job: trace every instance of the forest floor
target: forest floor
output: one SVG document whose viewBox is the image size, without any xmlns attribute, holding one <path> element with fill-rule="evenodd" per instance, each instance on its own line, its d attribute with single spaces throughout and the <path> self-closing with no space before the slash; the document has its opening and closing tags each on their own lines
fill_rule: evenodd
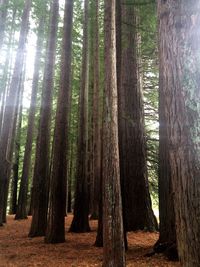
<svg viewBox="0 0 200 267">
<path fill-rule="evenodd" d="M 92 231 L 90 233 L 82 234 L 75 234 L 67 232 L 72 219 L 72 215 L 69 215 L 66 219 L 66 223 L 67 227 L 66 232 L 66 242 L 62 244 L 57 244 L 55 245 L 45 244 L 43 238 L 27 238 L 31 220 L 30 216 L 27 220 L 19 221 L 15 221 L 13 216 L 8 216 L 8 222 L 5 226 L 0 228 L 0 267 L 27 267 L 31 266 L 54 267 L 90 267 L 101 266 L 102 262 L 102 248 L 97 248 L 93 246 L 96 235 L 97 221 L 90 221 Z M 164 256 L 156 254 L 151 257 L 147 257 L 144 255 L 152 251 L 152 247 L 158 237 L 158 233 L 139 232 L 128 234 L 129 249 L 127 253 L 127 267 L 161 267 L 165 266 L 172 267 L 178 267 L 180 266 L 178 262 L 170 262 L 166 260 Z"/>
</svg>

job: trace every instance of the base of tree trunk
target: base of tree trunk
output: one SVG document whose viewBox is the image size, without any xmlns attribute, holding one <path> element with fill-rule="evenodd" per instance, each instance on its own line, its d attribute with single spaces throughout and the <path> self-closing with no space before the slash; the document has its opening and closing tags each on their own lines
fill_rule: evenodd
<svg viewBox="0 0 200 267">
<path fill-rule="evenodd" d="M 44 239 L 45 243 L 50 244 L 66 243 L 64 242 L 66 241 L 65 238 L 57 236 L 56 237 L 54 236 L 48 236 L 50 237 L 45 237 Z"/>
<path fill-rule="evenodd" d="M 154 252 L 157 253 L 162 253 L 167 256 L 167 258 L 171 261 L 177 261 L 179 260 L 177 247 L 176 243 L 170 243 L 166 242 L 164 243 L 156 242 L 156 244 L 154 246 Z"/>
<path fill-rule="evenodd" d="M 78 221 L 73 219 L 71 226 L 69 230 L 69 232 L 79 233 L 83 233 L 90 232 L 91 230 L 89 224 L 90 223 Z"/>
<path fill-rule="evenodd" d="M 40 237 L 45 236 L 45 233 L 42 231 L 30 231 L 28 235 L 28 237 L 32 238 L 36 237 Z"/>
<path fill-rule="evenodd" d="M 100 234 L 99 232 L 96 237 L 96 239 L 94 245 L 96 247 L 103 247 L 103 233 Z"/>
</svg>

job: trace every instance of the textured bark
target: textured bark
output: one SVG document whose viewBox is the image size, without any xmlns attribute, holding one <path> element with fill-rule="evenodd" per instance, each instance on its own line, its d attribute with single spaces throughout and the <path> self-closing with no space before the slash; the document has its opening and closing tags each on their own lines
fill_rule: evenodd
<svg viewBox="0 0 200 267">
<path fill-rule="evenodd" d="M 193 267 L 200 266 L 200 230 L 199 226 L 200 212 L 200 186 L 199 182 L 200 172 L 200 145 L 199 141 L 200 131 L 200 98 L 199 89 L 200 74 L 199 70 L 200 56 L 199 41 L 200 43 L 200 32 L 199 28 L 200 22 L 200 17 L 199 12 L 200 4 L 198 0 L 188 1 L 176 1 L 168 0 L 166 1 L 158 1 L 159 19 L 160 51 L 160 61 L 162 65 L 160 70 L 162 79 L 160 86 L 162 92 L 163 98 L 164 113 L 166 118 L 166 124 L 169 153 L 169 160 L 171 172 L 172 185 L 174 197 L 177 240 L 179 255 L 181 261 L 181 265 L 185 267 Z"/>
<path fill-rule="evenodd" d="M 39 76 L 40 64 L 42 53 L 43 36 L 44 28 L 45 16 L 44 18 L 44 14 L 40 20 L 38 30 L 38 37 L 36 49 L 36 52 L 34 68 L 34 73 L 32 87 L 31 101 L 28 120 L 27 136 L 26 141 L 24 157 L 23 163 L 23 167 L 20 185 L 20 188 L 18 200 L 17 210 L 16 214 L 15 219 L 26 219 L 27 217 L 27 198 L 28 188 L 29 174 L 31 159 L 32 146 L 34 131 L 34 126 L 36 107 L 37 96 L 38 86 Z"/>
<path fill-rule="evenodd" d="M 88 178 L 88 162 L 87 158 L 88 146 L 88 110 L 87 112 L 88 104 L 88 54 L 89 56 L 88 49 L 88 4 L 89 6 L 88 0 L 85 0 L 84 5 L 84 15 L 83 38 L 83 53 L 82 62 L 81 85 L 80 91 L 79 122 L 79 126 L 77 155 L 76 182 L 76 187 L 74 209 L 74 217 L 70 229 L 71 232 L 86 232 L 90 231 L 88 216 L 89 214 L 89 201 Z"/>
<path fill-rule="evenodd" d="M 53 145 L 54 145 L 53 152 L 51 176 L 50 197 L 49 212 L 47 230 L 45 238 L 45 242 L 50 243 L 60 243 L 65 241 L 65 225 L 66 203 L 66 196 L 67 174 L 67 149 L 68 131 L 69 105 L 71 85 L 71 61 L 72 39 L 72 32 L 73 10 L 73 0 L 66 0 L 65 3 L 64 31 L 62 56 L 61 67 L 60 90 L 58 99 L 55 126 L 54 140 Z"/>
<path fill-rule="evenodd" d="M 100 71 L 99 66 L 99 21 L 98 23 L 99 17 L 99 0 L 95 0 L 94 15 L 94 23 L 93 27 L 94 31 L 93 56 L 93 78 L 94 82 L 93 97 L 93 127 L 92 125 L 93 133 L 93 156 L 94 160 L 93 185 L 93 198 L 92 200 L 93 204 L 92 206 L 93 208 L 91 212 L 91 219 L 97 219 L 98 217 L 99 202 L 100 192 L 100 186 L 101 164 L 101 153 L 100 155 L 101 150 L 100 127 L 100 108 L 99 89 L 100 91 L 99 82 Z"/>
<path fill-rule="evenodd" d="M 116 41 L 115 4 L 115 0 L 104 1 L 105 9 L 105 24 L 104 28 L 105 34 L 105 99 L 104 114 L 103 137 L 103 160 L 102 164 L 103 186 L 103 241 L 104 245 L 103 254 L 103 266 L 108 267 L 121 267 L 125 266 L 125 254 L 123 230 L 122 209 L 121 197 L 120 178 L 118 139 L 118 126 L 117 93 L 117 81 L 116 58 Z"/>
<path fill-rule="evenodd" d="M 8 170 L 11 168 L 10 164 L 7 159 L 9 142 L 10 142 L 9 138 L 12 131 L 13 123 L 13 119 L 17 96 L 19 93 L 19 89 L 18 91 L 20 80 L 20 75 L 22 71 L 24 54 L 26 39 L 28 31 L 28 26 L 29 16 L 31 5 L 31 0 L 26 0 L 22 16 L 22 20 L 20 34 L 18 47 L 16 57 L 13 73 L 9 90 L 9 94 L 7 98 L 5 107 L 3 124 L 2 127 L 0 145 L 0 225 L 2 225 L 4 205 L 5 202 L 7 202 L 6 194 L 7 190 L 6 189 L 6 185 L 9 179 L 8 175 L 10 171 Z"/>
<path fill-rule="evenodd" d="M 169 144 L 167 136 L 167 120 L 164 109 L 165 101 L 165 95 L 163 90 L 159 90 L 159 175 L 158 179 L 159 191 L 159 218 L 160 222 L 159 227 L 159 238 L 154 247 L 155 252 L 166 252 L 172 245 L 176 244 L 175 216 L 174 209 L 174 200 L 172 186 L 172 176 L 170 167 L 169 156 Z M 160 56 L 159 68 L 160 70 L 159 80 L 160 88 L 162 88 L 164 80 L 163 74 L 164 72 L 164 67 L 165 63 L 162 56 Z M 161 41 L 160 46 L 162 50 L 162 43 Z"/>
<path fill-rule="evenodd" d="M 156 219 L 153 213 L 149 191 L 147 172 L 146 145 L 144 123 L 143 98 L 140 82 L 139 71 L 138 50 L 137 19 L 136 10 L 134 6 L 127 6 L 121 3 L 121 46 L 121 65 L 120 78 L 118 90 L 119 98 L 119 141 L 120 163 L 120 169 L 122 189 L 122 194 L 124 214 L 124 226 L 127 231 L 144 230 L 144 229 L 152 231 L 157 229 L 157 224 Z"/>
<path fill-rule="evenodd" d="M 49 187 L 49 169 L 50 161 L 49 157 L 50 149 L 50 134 L 51 112 L 52 101 L 53 83 L 55 60 L 56 49 L 57 31 L 58 27 L 59 5 L 59 0 L 52 0 L 50 24 L 50 32 L 48 40 L 48 44 L 46 56 L 43 85 L 42 100 L 41 104 L 40 117 L 36 150 L 36 156 L 34 169 L 32 199 L 33 197 L 32 210 L 32 217 L 31 228 L 29 234 L 30 237 L 42 236 L 45 235 L 47 223 L 47 211 L 48 207 Z"/>
</svg>

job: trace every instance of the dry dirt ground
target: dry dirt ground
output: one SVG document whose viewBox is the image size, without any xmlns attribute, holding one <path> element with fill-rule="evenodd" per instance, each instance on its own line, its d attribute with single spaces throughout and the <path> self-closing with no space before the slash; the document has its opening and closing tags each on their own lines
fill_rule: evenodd
<svg viewBox="0 0 200 267">
<path fill-rule="evenodd" d="M 28 238 L 27 235 L 29 230 L 31 218 L 30 217 L 26 220 L 22 221 L 15 221 L 12 216 L 8 216 L 8 222 L 5 226 L 0 228 L 0 267 L 26 267 L 30 266 L 55 267 L 90 267 L 101 266 L 102 262 L 102 249 L 93 246 L 95 240 L 97 224 L 94 220 L 90 222 L 92 230 L 90 233 L 82 234 L 76 234 L 68 233 L 68 229 L 71 222 L 72 217 L 71 215 L 66 218 L 67 227 L 66 232 L 66 243 L 54 245 L 45 244 L 42 238 Z M 129 233 L 128 237 L 129 245 L 129 250 L 127 253 L 127 267 L 161 267 L 165 266 L 172 267 L 180 267 L 179 263 L 168 262 L 162 255 L 155 255 L 151 257 L 145 257 L 144 254 L 151 252 L 151 248 L 159 236 L 155 233 L 148 233 L 138 232 L 136 233 Z"/>
</svg>

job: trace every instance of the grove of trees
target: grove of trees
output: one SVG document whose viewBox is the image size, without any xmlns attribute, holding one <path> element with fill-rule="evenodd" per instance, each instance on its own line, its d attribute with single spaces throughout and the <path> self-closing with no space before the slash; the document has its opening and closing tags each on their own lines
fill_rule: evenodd
<svg viewBox="0 0 200 267">
<path fill-rule="evenodd" d="M 98 227 L 95 244 L 103 248 L 103 267 L 126 267 L 126 251 L 128 247 L 127 233 L 133 231 L 159 231 L 159 237 L 152 249 L 153 253 L 164 253 L 171 260 L 179 260 L 183 267 L 200 267 L 200 69 L 200 2 L 196 0 L 156 0 L 0 0 L 0 226 L 4 227 L 7 222 L 7 214 L 13 214 L 15 220 L 23 220 L 31 216 L 31 226 L 28 236 L 32 238 L 43 235 L 45 243 L 63 243 L 66 239 L 65 217 L 72 212 L 73 218 L 69 231 L 75 233 L 86 233 L 91 231 L 90 220 L 98 220 Z"/>
</svg>

